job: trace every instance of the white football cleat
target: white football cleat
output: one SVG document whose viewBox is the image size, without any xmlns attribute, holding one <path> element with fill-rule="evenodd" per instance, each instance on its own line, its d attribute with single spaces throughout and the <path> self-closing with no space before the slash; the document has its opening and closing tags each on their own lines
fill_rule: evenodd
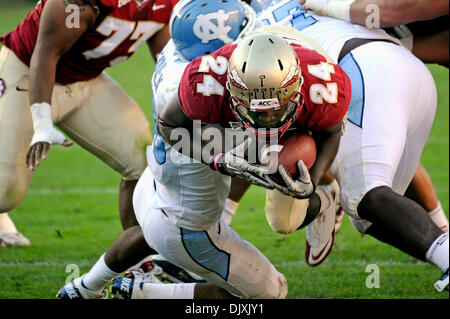
<svg viewBox="0 0 450 319">
<path fill-rule="evenodd" d="M 447 269 L 446 272 L 444 272 L 439 280 L 434 283 L 434 287 L 435 287 L 437 291 L 441 292 L 444 290 L 449 290 L 449 269 Z"/>
<path fill-rule="evenodd" d="M 336 194 L 335 202 L 336 208 L 335 228 L 335 233 L 336 235 L 343 222 L 345 216 L 345 212 L 344 211 L 340 205 L 340 196 L 339 198 L 340 191 L 339 186 L 336 180 L 334 178 L 333 182 L 328 185 L 328 186 L 332 187 L 333 190 Z"/>
<path fill-rule="evenodd" d="M 336 221 L 336 206 L 339 196 L 339 188 L 334 187 L 333 183 L 326 186 L 319 186 L 316 192 L 322 193 L 318 196 L 321 198 L 322 204 L 321 210 L 317 217 L 306 227 L 306 243 L 305 258 L 308 265 L 313 266 L 318 266 L 325 260 L 330 253 L 333 247 Z M 327 200 L 326 206 L 324 208 L 324 201 Z"/>
<path fill-rule="evenodd" d="M 343 209 L 339 206 L 337 206 L 336 216 L 335 221 L 335 235 L 341 226 L 343 222 L 345 215 L 345 213 Z"/>
<path fill-rule="evenodd" d="M 63 299 L 103 299 L 104 297 L 103 292 L 97 292 L 89 289 L 84 285 L 83 281 L 84 275 L 63 286 L 59 291 L 56 298 Z"/>
<path fill-rule="evenodd" d="M 29 246 L 32 244 L 31 243 L 28 238 L 27 238 L 22 234 L 20 232 L 17 232 L 13 233 L 0 233 L 0 246 L 9 247 L 7 246 L 16 247 L 20 247 Z"/>
</svg>

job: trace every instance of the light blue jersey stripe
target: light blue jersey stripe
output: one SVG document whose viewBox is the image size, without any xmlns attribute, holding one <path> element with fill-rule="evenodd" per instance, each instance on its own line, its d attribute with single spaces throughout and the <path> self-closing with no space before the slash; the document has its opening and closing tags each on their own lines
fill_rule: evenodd
<svg viewBox="0 0 450 319">
<path fill-rule="evenodd" d="M 354 58 L 351 52 L 350 52 L 339 62 L 339 66 L 344 70 L 351 80 L 352 92 L 351 100 L 350 105 L 348 111 L 348 120 L 352 123 L 362 128 L 363 118 L 365 99 L 365 90 L 364 79 L 360 68 L 358 64 Z"/>
</svg>

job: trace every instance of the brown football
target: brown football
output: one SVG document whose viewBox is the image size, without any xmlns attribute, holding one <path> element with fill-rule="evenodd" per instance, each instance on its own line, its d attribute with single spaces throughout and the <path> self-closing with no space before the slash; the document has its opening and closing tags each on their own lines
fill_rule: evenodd
<svg viewBox="0 0 450 319">
<path fill-rule="evenodd" d="M 283 165 L 293 178 L 297 178 L 298 174 L 297 161 L 302 160 L 309 170 L 313 165 L 316 158 L 316 144 L 314 140 L 310 135 L 300 132 L 295 132 L 287 136 L 284 136 L 279 142 L 283 147 L 278 156 L 278 165 Z M 282 179 L 278 172 L 270 176 L 274 179 L 278 182 L 282 182 Z"/>
</svg>

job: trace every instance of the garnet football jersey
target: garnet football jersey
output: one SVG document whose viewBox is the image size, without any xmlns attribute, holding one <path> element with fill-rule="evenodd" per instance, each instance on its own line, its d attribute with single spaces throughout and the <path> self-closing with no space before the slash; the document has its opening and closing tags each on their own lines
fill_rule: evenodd
<svg viewBox="0 0 450 319">
<path fill-rule="evenodd" d="M 90 0 L 90 2 L 98 7 L 98 14 L 94 26 L 86 32 L 60 60 L 57 66 L 56 75 L 56 81 L 65 84 L 89 80 L 96 77 L 107 67 L 116 65 L 130 57 L 141 45 L 169 22 L 172 8 L 179 0 Z M 40 19 L 43 9 L 47 0 L 41 0 L 17 28 L 1 38 L 2 43 L 13 51 L 23 63 L 29 66 L 38 35 Z"/>
<path fill-rule="evenodd" d="M 304 82 L 301 88 L 301 92 L 305 101 L 302 112 L 297 116 L 297 123 L 312 130 L 321 130 L 333 127 L 342 120 L 348 109 L 351 97 L 351 85 L 350 80 L 344 71 L 337 65 L 327 62 L 326 58 L 315 51 L 307 48 L 298 43 L 299 42 L 290 42 L 298 56 Z M 226 88 L 228 61 L 237 44 L 228 44 L 211 54 L 194 59 L 187 67 L 182 77 L 179 89 L 179 102 L 184 112 L 189 118 L 207 123 L 219 123 L 224 126 L 228 126 L 230 121 L 236 121 L 229 105 L 230 94 Z"/>
</svg>

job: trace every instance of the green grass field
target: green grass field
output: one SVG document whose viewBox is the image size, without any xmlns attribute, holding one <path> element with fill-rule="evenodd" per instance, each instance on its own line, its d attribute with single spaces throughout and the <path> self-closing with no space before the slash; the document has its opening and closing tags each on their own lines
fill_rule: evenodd
<svg viewBox="0 0 450 319">
<path fill-rule="evenodd" d="M 81 273 L 86 272 L 121 232 L 118 214 L 118 187 L 120 176 L 95 157 L 76 145 L 70 148 L 52 147 L 49 158 L 40 166 L 35 175 L 26 200 L 10 214 L 17 226 L 34 244 L 29 248 L 0 248 L 0 298 L 53 298 L 70 273 L 66 272 L 66 267 L 71 264 L 78 265 Z M 272 232 L 266 222 L 263 209 L 265 197 L 263 190 L 253 187 L 245 196 L 232 225 L 243 237 L 256 245 L 287 278 L 289 286 L 288 298 L 296 299 L 319 298 L 422 298 L 427 299 L 448 298 L 448 293 L 437 293 L 432 286 L 441 273 L 437 268 L 416 260 L 396 250 L 369 237 L 361 237 L 346 218 L 335 240 L 335 246 L 329 258 L 320 267 L 310 268 L 304 261 L 305 231 L 285 236 Z M 430 66 L 439 89 L 439 105 L 433 129 L 423 155 L 423 163 L 430 173 L 445 211 L 449 211 L 449 74 L 447 69 L 437 66 Z M 153 65 L 147 47 L 142 47 L 133 58 L 109 71 L 140 104 L 149 118 L 151 114 L 150 81 Z M 0 34 L 7 32 L 18 24 L 33 6 L 0 4 Z M 366 267 L 371 264 L 377 264 L 380 270 L 380 288 L 366 288 Z"/>
</svg>

